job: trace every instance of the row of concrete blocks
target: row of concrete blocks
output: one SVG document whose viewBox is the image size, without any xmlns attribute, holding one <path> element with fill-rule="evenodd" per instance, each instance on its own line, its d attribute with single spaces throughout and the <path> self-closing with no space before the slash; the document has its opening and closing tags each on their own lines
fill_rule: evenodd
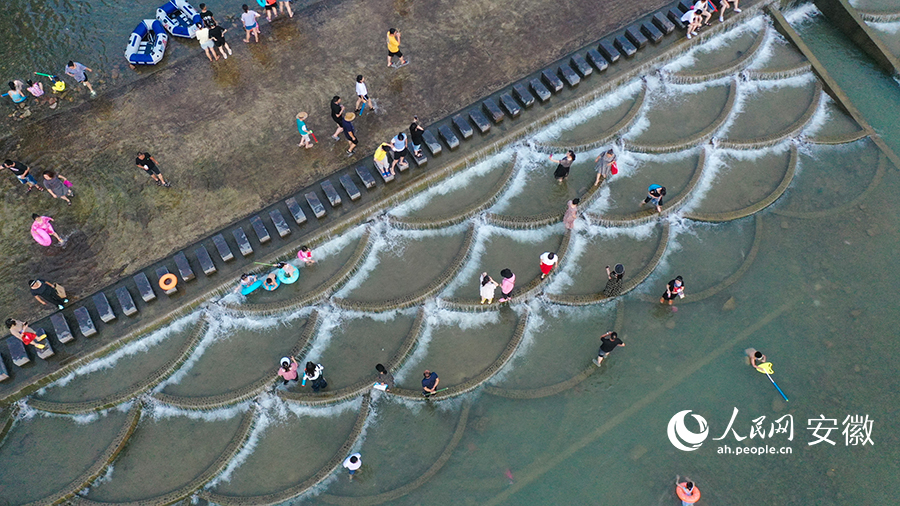
<svg viewBox="0 0 900 506">
<path fill-rule="evenodd" d="M 529 108 L 537 102 L 546 103 L 553 94 L 562 91 L 566 84 L 573 89 L 581 80 L 591 75 L 594 71 L 603 72 L 609 65 L 618 61 L 622 55 L 632 57 L 650 41 L 657 43 L 666 35 L 674 31 L 676 26 L 661 12 L 655 14 L 647 21 L 630 26 L 621 34 L 612 38 L 601 40 L 596 48 L 589 49 L 584 55 L 576 53 L 566 62 L 542 71 L 540 76 L 513 85 L 510 90 L 502 93 L 496 98 L 491 97 L 482 102 L 481 106 L 453 116 L 451 120 L 455 131 L 447 124 L 439 125 L 436 129 L 440 137 L 452 151 L 461 145 L 457 133 L 465 140 L 472 137 L 476 128 L 482 134 L 488 133 L 492 125 L 501 123 L 506 116 L 517 118 L 524 108 Z M 424 135 L 426 145 L 433 156 L 439 155 L 443 147 L 429 130 Z M 691 5 L 686 0 L 682 0 L 681 4 Z M 675 21 L 680 25 L 680 18 Z"/>
<path fill-rule="evenodd" d="M 307 206 L 302 206 L 297 197 L 290 197 L 283 202 L 286 210 L 297 225 L 306 224 L 308 212 L 319 220 L 328 214 L 320 194 L 313 187 L 302 195 Z M 132 276 L 138 294 L 145 303 L 155 300 L 157 295 L 154 285 L 168 297 L 178 292 L 178 285 L 167 290 L 159 286 L 159 280 L 171 272 L 165 265 L 156 268 L 151 277 L 144 271 Z M 367 190 L 378 186 L 368 166 L 363 165 L 336 178 L 351 202 L 360 199 L 362 195 L 356 182 L 360 182 Z M 95 312 L 104 323 L 109 323 L 117 319 L 117 313 L 106 294 L 99 291 L 91 297 Z M 72 311 L 82 337 L 91 337 L 99 333 L 87 306 L 79 306 Z M 139 312 L 131 292 L 127 286 L 120 286 L 114 290 L 119 313 L 129 317 Z M 65 344 L 72 341 L 75 337 L 63 312 L 57 312 L 49 317 L 58 342 Z M 24 366 L 31 361 L 25 345 L 17 338 L 9 336 L 7 342 L 12 362 L 17 366 Z M 205 245 L 201 244 L 194 251 L 195 263 L 206 276 L 216 273 L 217 269 L 212 256 Z M 181 282 L 188 282 L 196 278 L 192 264 L 185 252 L 176 253 L 173 258 Z M 278 205 L 268 211 L 270 223 L 282 239 L 293 232 Z M 271 241 L 270 229 L 262 217 L 256 214 L 248 220 L 259 244 L 263 245 Z M 232 229 L 234 245 L 243 258 L 253 254 L 254 250 L 242 226 Z M 212 239 L 212 243 L 219 258 L 224 262 L 230 262 L 236 258 L 229 243 L 223 234 L 216 234 Z M 327 201 L 334 209 L 342 204 L 343 198 L 332 181 L 328 179 L 318 184 Z M 45 348 L 37 351 L 37 356 L 44 360 L 55 354 L 48 339 L 44 339 Z M 425 137 L 431 150 L 439 153 L 441 149 L 432 147 L 437 142 L 433 135 L 426 131 Z M 4 361 L 0 357 L 0 382 L 10 377 Z M 412 156 L 418 166 L 427 163 L 427 158 Z M 394 176 L 381 176 L 386 183 L 394 180 Z M 45 329 L 36 329 L 39 336 Z"/>
</svg>

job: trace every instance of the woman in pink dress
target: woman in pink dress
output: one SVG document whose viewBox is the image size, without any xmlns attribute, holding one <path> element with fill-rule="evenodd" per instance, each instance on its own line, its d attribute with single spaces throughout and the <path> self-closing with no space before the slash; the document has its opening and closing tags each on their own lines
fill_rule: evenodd
<svg viewBox="0 0 900 506">
<path fill-rule="evenodd" d="M 580 199 L 577 198 L 572 200 L 568 201 L 567 206 L 563 220 L 564 225 L 567 230 L 573 230 L 578 211 L 577 206 L 580 202 Z"/>
<path fill-rule="evenodd" d="M 61 246 L 66 243 L 55 231 L 50 222 L 52 222 L 53 218 L 46 216 L 41 216 L 37 214 L 31 214 L 34 221 L 31 227 L 31 232 L 34 239 L 43 246 L 49 246 L 52 242 L 49 237 L 53 237 L 56 238 Z"/>
</svg>

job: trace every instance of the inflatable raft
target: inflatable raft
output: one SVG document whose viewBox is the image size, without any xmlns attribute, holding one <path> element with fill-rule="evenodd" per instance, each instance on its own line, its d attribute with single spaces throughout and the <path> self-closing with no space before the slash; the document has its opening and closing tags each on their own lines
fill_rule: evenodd
<svg viewBox="0 0 900 506">
<path fill-rule="evenodd" d="M 242 295 L 248 295 L 256 290 L 263 285 L 263 280 L 255 280 L 251 285 L 242 286 L 240 290 Z"/>
<path fill-rule="evenodd" d="M 202 23 L 202 19 L 198 12 L 185 0 L 171 0 L 158 8 L 156 16 L 157 20 L 174 36 L 189 38 L 194 38 L 197 30 L 197 25 Z"/>
<path fill-rule="evenodd" d="M 168 35 L 160 21 L 147 19 L 142 21 L 134 30 L 131 35 L 125 50 L 125 58 L 133 65 L 150 65 L 157 64 L 163 57 L 168 41 Z"/>
<path fill-rule="evenodd" d="M 292 284 L 298 280 L 299 276 L 299 269 L 294 267 L 291 276 L 287 276 L 284 269 L 278 269 L 277 278 L 282 284 Z"/>
</svg>

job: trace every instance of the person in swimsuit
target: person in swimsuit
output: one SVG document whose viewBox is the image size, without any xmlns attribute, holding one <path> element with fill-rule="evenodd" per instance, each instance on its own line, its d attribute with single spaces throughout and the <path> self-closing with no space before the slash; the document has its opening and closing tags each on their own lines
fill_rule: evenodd
<svg viewBox="0 0 900 506">
<path fill-rule="evenodd" d="M 43 83 L 39 81 L 35 83 L 31 80 L 27 80 L 27 91 L 34 97 L 36 102 L 46 101 L 49 105 L 51 109 L 55 109 L 57 106 L 57 102 L 56 98 L 45 94 Z"/>
<path fill-rule="evenodd" d="M 760 368 L 760 364 L 767 362 L 767 357 L 761 352 L 757 350 L 753 349 L 748 349 L 748 354 L 749 362 L 752 367 L 758 371 L 765 372 L 764 370 Z"/>
<path fill-rule="evenodd" d="M 611 177 L 613 164 L 616 162 L 617 158 L 613 150 L 609 149 L 608 151 L 599 155 L 595 160 L 595 167 L 597 174 L 594 184 L 594 186 L 598 186 L 603 181 Z"/>
<path fill-rule="evenodd" d="M 298 270 L 294 266 L 285 262 L 279 262 L 274 265 L 282 272 L 284 277 L 289 278 L 293 277 L 294 273 Z"/>
<path fill-rule="evenodd" d="M 246 32 L 246 36 L 244 40 L 246 43 L 250 43 L 250 35 L 253 34 L 256 42 L 259 43 L 259 28 L 257 18 L 259 18 L 260 14 L 254 10 L 250 10 L 247 4 L 242 5 L 243 14 L 241 14 L 241 19 Z"/>
<path fill-rule="evenodd" d="M 569 150 L 564 157 L 559 160 L 554 159 L 552 155 L 549 158 L 551 162 L 559 163 L 554 172 L 554 176 L 560 183 L 568 177 L 571 165 L 574 163 L 576 156 L 573 151 Z"/>
<path fill-rule="evenodd" d="M 606 285 L 603 291 L 604 296 L 609 297 L 616 297 L 621 293 L 622 285 L 622 280 L 624 276 L 624 266 L 621 264 L 616 264 L 612 272 L 607 264 L 606 271 L 608 278 Z"/>
<path fill-rule="evenodd" d="M 640 205 L 642 206 L 648 203 L 655 207 L 657 212 L 661 214 L 661 207 L 663 204 L 663 198 L 666 194 L 666 188 L 656 184 L 653 184 L 648 187 L 648 196 L 644 199 Z"/>
<path fill-rule="evenodd" d="M 266 277 L 263 282 L 264 288 L 268 289 L 273 290 L 278 287 L 277 272 L 270 272 Z"/>
<path fill-rule="evenodd" d="M 235 290 L 236 293 L 239 293 L 243 289 L 249 287 L 254 284 L 257 280 L 256 276 L 251 274 L 243 273 L 240 278 L 240 282 L 238 286 Z"/>
<path fill-rule="evenodd" d="M 24 108 L 24 103 L 28 96 L 25 93 L 25 83 L 19 80 L 9 81 L 8 85 L 10 89 L 7 93 L 7 95 L 17 106 L 22 105 Z"/>
<path fill-rule="evenodd" d="M 401 32 L 394 28 L 390 28 L 387 34 L 387 40 L 388 54 L 387 61 L 389 67 L 393 66 L 392 60 L 393 56 L 398 58 L 398 65 L 405 65 L 407 62 L 400 51 L 400 44 Z"/>
<path fill-rule="evenodd" d="M 666 292 L 661 296 L 660 303 L 668 303 L 668 305 L 672 305 L 676 297 L 684 298 L 684 289 L 685 287 L 681 276 L 678 276 L 667 284 Z"/>
</svg>

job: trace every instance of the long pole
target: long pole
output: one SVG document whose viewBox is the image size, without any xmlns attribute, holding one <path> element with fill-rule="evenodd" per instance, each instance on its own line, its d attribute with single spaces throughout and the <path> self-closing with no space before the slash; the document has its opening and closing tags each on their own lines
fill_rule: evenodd
<svg viewBox="0 0 900 506">
<path fill-rule="evenodd" d="M 767 376 L 786 402 L 789 401 L 787 397 L 774 380 L 769 373 L 766 373 Z"/>
</svg>

